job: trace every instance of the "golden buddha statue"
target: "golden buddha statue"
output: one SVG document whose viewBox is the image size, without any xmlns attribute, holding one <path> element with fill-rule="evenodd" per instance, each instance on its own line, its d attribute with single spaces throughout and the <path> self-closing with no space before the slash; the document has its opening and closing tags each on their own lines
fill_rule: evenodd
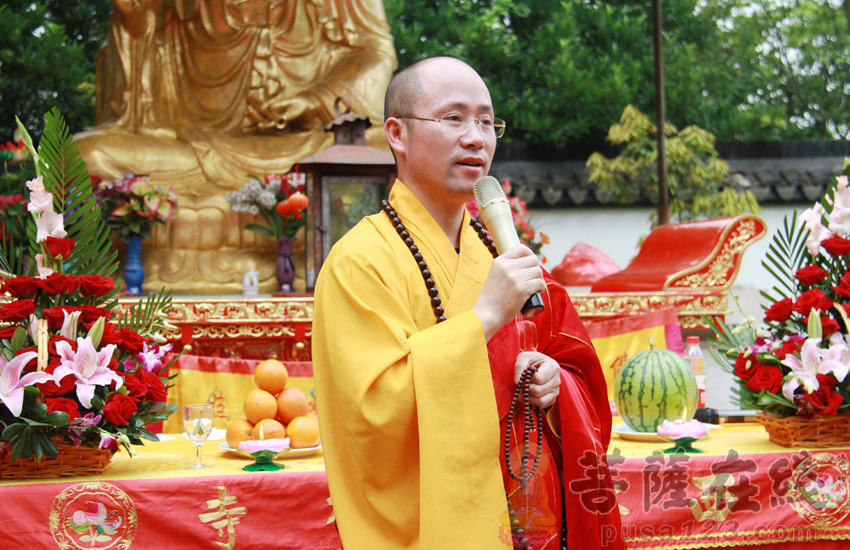
<svg viewBox="0 0 850 550">
<path fill-rule="evenodd" d="M 241 291 L 242 274 L 257 265 L 262 292 L 274 287 L 274 240 L 240 230 L 249 220 L 231 210 L 223 193 L 242 187 L 251 175 L 288 172 L 294 162 L 331 145 L 333 138 L 322 129 L 337 116 L 333 109 L 337 97 L 348 97 L 354 111 L 382 121 L 383 94 L 397 63 L 381 0 L 112 0 L 115 6 L 105 47 L 98 53 L 96 127 L 74 137 L 91 174 L 110 180 L 124 173 L 150 174 L 152 183 L 173 187 L 179 196 L 179 212 L 169 226 L 158 228 L 152 243 L 145 243 L 146 287 L 156 290 L 163 284 L 181 293 L 221 293 Z M 367 137 L 371 146 L 386 148 L 380 125 L 374 125 Z M 303 271 L 295 284 L 303 288 Z"/>
</svg>

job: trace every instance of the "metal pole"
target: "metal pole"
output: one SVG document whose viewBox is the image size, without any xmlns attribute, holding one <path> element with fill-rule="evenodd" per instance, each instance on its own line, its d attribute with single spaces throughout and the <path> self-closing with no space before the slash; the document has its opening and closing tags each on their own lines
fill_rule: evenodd
<svg viewBox="0 0 850 550">
<path fill-rule="evenodd" d="M 670 216 L 668 195 L 665 135 L 666 118 L 665 107 L 662 26 L 662 11 L 661 0 L 653 0 L 652 6 L 653 12 L 653 33 L 655 80 L 655 97 L 657 121 L 657 167 L 659 187 L 658 225 L 670 224 Z"/>
</svg>

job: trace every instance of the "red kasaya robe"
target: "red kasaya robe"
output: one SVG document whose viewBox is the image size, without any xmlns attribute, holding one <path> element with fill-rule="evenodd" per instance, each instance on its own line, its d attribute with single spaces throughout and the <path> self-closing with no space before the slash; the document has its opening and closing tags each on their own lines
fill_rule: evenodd
<svg viewBox="0 0 850 550">
<path fill-rule="evenodd" d="M 515 359 L 520 352 L 536 350 L 554 359 L 562 368 L 560 389 L 556 404 L 544 418 L 544 444 L 536 474 L 524 490 L 517 481 L 507 475 L 504 452 L 501 456 L 503 474 L 511 506 L 516 512 L 520 527 L 535 550 L 559 548 L 562 505 L 566 511 L 567 542 L 570 549 L 624 548 L 621 525 L 615 490 L 607 468 L 606 451 L 609 442 L 612 422 L 605 381 L 595 352 L 588 336 L 564 288 L 547 274 L 547 291 L 541 294 L 546 308 L 543 312 L 527 320 L 517 317 L 497 332 L 487 344 L 502 433 L 507 429 L 507 419 L 516 386 L 513 379 Z M 511 436 L 511 465 L 514 474 L 520 474 L 523 416 L 517 411 Z M 529 434 L 529 470 L 534 461 L 537 437 L 536 431 Z M 564 486 L 564 503 L 561 502 L 560 476 Z M 560 437 L 555 436 L 550 426 L 551 422 Z"/>
</svg>

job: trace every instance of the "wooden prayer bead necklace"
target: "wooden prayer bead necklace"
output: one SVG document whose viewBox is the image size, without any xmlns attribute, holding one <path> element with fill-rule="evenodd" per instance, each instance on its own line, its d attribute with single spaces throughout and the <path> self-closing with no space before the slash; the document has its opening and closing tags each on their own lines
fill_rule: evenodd
<svg viewBox="0 0 850 550">
<path fill-rule="evenodd" d="M 543 446 L 543 420 L 541 408 L 530 405 L 529 398 L 529 387 L 531 379 L 537 370 L 537 366 L 528 366 L 522 373 L 514 394 L 506 423 L 507 427 L 504 442 L 504 454 L 507 471 L 512 478 L 521 484 L 523 490 L 526 490 L 528 481 L 534 476 L 539 465 Z M 436 284 L 424 258 L 414 241 L 395 211 L 387 200 L 382 200 L 381 207 L 410 251 L 418 265 L 430 297 L 432 307 L 438 324 L 446 320 Z M 523 441 L 521 461 L 521 473 L 517 475 L 513 472 L 510 456 L 510 437 L 512 422 L 519 406 L 522 406 L 523 422 Z M 524 550 L 534 550 L 525 536 L 524 530 L 519 527 L 519 521 L 507 498 L 512 532 L 520 548 Z M 499 255 L 492 238 L 480 222 L 470 220 L 471 225 L 494 258 Z M 534 463 L 529 471 L 528 466 L 530 433 L 534 427 L 536 419 L 537 445 Z M 566 548 L 565 525 L 562 525 L 562 548 Z"/>
</svg>

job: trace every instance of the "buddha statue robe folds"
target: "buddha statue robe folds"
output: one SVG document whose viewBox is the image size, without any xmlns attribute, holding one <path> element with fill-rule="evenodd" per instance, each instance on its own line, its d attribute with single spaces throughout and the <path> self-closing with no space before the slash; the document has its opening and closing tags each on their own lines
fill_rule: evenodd
<svg viewBox="0 0 850 550">
<path fill-rule="evenodd" d="M 240 230 L 249 221 L 231 211 L 223 193 L 242 187 L 251 175 L 287 172 L 295 161 L 332 145 L 332 136 L 324 132 L 324 126 L 338 116 L 333 106 L 337 97 L 348 97 L 354 111 L 382 121 L 383 93 L 397 63 L 381 0 L 116 0 L 106 45 L 98 54 L 96 127 L 74 137 L 91 174 L 108 180 L 127 172 L 149 174 L 153 183 L 175 188 L 181 207 L 168 230 L 160 229 L 146 248 L 155 248 L 158 254 L 145 254 L 145 267 L 151 288 L 164 284 L 177 291 L 216 292 L 241 291 L 241 275 L 254 263 L 260 271 L 261 291 L 273 287 L 274 241 Z M 386 148 L 379 123 L 367 135 L 370 145 Z"/>
</svg>

